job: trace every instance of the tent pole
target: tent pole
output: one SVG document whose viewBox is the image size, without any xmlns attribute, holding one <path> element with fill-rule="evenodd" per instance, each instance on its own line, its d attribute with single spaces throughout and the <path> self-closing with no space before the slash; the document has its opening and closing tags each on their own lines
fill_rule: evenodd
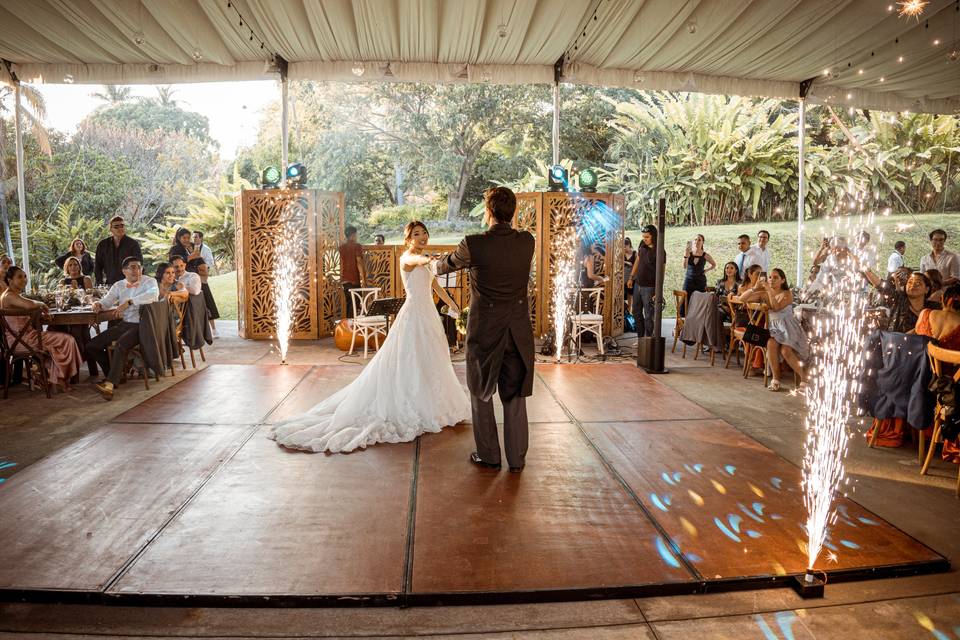
<svg viewBox="0 0 960 640">
<path fill-rule="evenodd" d="M 14 81 L 15 103 L 15 130 L 16 162 L 21 244 L 21 266 L 24 270 L 27 278 L 27 291 L 30 291 L 31 273 L 29 261 L 28 232 L 26 210 L 24 165 L 24 151 L 22 135 L 22 122 L 21 85 L 19 81 Z"/>
<path fill-rule="evenodd" d="M 560 87 L 559 82 L 555 82 L 553 88 L 553 117 L 552 140 L 552 165 L 557 165 L 560 161 L 560 152 L 559 148 L 560 144 Z"/>
<path fill-rule="evenodd" d="M 805 210 L 805 192 L 806 188 L 805 169 L 805 114 L 806 110 L 805 97 L 800 97 L 799 102 L 798 135 L 798 196 L 797 219 L 797 236 L 796 275 L 795 286 L 801 286 L 803 274 L 803 237 Z"/>
<path fill-rule="evenodd" d="M 281 78 L 281 133 L 282 137 L 281 146 L 281 168 L 283 185 L 286 186 L 286 172 L 288 164 L 288 146 L 289 142 L 288 119 L 288 81 L 285 73 Z"/>
</svg>

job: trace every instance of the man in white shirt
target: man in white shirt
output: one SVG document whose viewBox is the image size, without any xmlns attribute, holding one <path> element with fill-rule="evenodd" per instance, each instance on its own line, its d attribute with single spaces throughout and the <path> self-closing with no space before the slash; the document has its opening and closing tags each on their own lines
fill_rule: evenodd
<svg viewBox="0 0 960 640">
<path fill-rule="evenodd" d="M 738 279 L 743 280 L 746 274 L 746 270 L 753 264 L 753 256 L 750 238 L 747 234 L 741 234 L 738 238 L 738 244 L 739 252 L 733 261 L 737 265 L 738 271 Z"/>
<path fill-rule="evenodd" d="M 905 266 L 905 262 L 903 256 L 905 252 L 905 242 L 901 240 L 896 242 L 894 246 L 894 252 L 889 256 L 887 264 L 887 273 L 892 274 L 904 266 Z"/>
<path fill-rule="evenodd" d="M 208 272 L 212 272 L 215 267 L 215 261 L 211 248 L 203 243 L 203 233 L 200 231 L 194 231 L 193 234 L 194 252 L 199 252 L 201 258 L 207 266 Z"/>
<path fill-rule="evenodd" d="M 920 260 L 920 271 L 924 273 L 935 268 L 940 272 L 944 287 L 960 281 L 960 259 L 957 254 L 945 249 L 945 242 L 947 238 L 946 232 L 941 229 L 934 229 L 929 235 L 932 251 Z"/>
<path fill-rule="evenodd" d="M 192 272 L 186 271 L 186 263 L 182 256 L 175 255 L 170 258 L 170 265 L 174 268 L 177 278 L 177 282 L 183 284 L 186 291 L 191 295 L 199 295 L 202 291 L 202 283 L 199 275 Z"/>
<path fill-rule="evenodd" d="M 88 359 L 95 359 L 107 377 L 96 386 L 105 400 L 111 400 L 116 386 L 119 382 L 128 353 L 131 349 L 139 344 L 140 307 L 158 300 L 159 292 L 157 281 L 153 278 L 142 274 L 142 265 L 138 258 L 132 256 L 124 259 L 122 263 L 122 272 L 125 278 L 113 284 L 109 291 L 100 301 L 93 304 L 93 311 L 98 313 L 102 310 L 113 311 L 114 319 L 119 320 L 105 331 L 87 342 L 85 349 Z M 116 344 L 111 357 L 108 353 L 108 348 L 112 343 Z"/>
<path fill-rule="evenodd" d="M 759 230 L 757 237 L 757 245 L 751 249 L 755 257 L 752 264 L 757 264 L 761 266 L 762 272 L 766 273 L 770 273 L 770 266 L 771 256 L 770 252 L 767 248 L 770 236 L 769 232 L 765 230 Z"/>
</svg>

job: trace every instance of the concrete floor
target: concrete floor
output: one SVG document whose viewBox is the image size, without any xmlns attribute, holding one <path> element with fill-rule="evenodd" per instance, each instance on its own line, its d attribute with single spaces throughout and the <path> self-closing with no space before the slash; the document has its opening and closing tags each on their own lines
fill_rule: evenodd
<svg viewBox="0 0 960 640">
<path fill-rule="evenodd" d="M 530 605 L 397 609 L 256 609 L 146 608 L 43 604 L 0 604 L 0 638 L 258 638 L 362 637 L 375 638 L 428 637 L 441 638 L 732 638 L 795 639 L 812 638 L 911 638 L 960 639 L 960 571 L 945 574 L 829 585 L 824 600 L 804 601 L 787 589 L 626 600 Z M 848 460 L 849 494 L 860 503 L 960 565 L 960 502 L 953 494 L 957 468 L 939 461 L 930 477 L 919 477 L 915 449 L 868 449 L 860 435 L 851 444 Z M 0 480 L 103 425 L 107 421 L 192 372 L 188 370 L 174 379 L 164 378 L 147 392 L 136 380 L 125 385 L 111 403 L 103 402 L 89 383 L 49 400 L 24 388 L 11 391 L 11 399 L 0 403 Z M 668 355 L 669 374 L 657 378 L 705 407 L 792 462 L 800 463 L 803 443 L 803 398 L 765 391 L 759 378 L 744 380 L 733 366 L 728 370 L 693 359 L 689 351 L 686 359 Z M 220 322 L 221 337 L 207 352 L 208 363 L 276 362 L 279 358 L 269 344 L 237 339 L 235 323 Z M 328 341 L 293 346 L 290 362 L 359 366 L 359 359 L 343 359 Z"/>
</svg>

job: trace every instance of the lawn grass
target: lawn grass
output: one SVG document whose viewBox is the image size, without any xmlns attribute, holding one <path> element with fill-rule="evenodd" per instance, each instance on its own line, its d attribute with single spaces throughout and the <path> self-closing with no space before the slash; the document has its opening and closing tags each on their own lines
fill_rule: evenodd
<svg viewBox="0 0 960 640">
<path fill-rule="evenodd" d="M 746 233 L 754 239 L 761 228 L 768 230 L 771 235 L 769 246 L 772 255 L 771 268 L 778 267 L 784 270 L 792 287 L 796 271 L 796 221 L 788 221 L 697 227 L 684 227 L 666 228 L 667 264 L 664 287 L 667 306 L 663 315 L 670 317 L 675 314 L 671 291 L 682 287 L 683 276 L 682 259 L 686 242 L 698 233 L 705 235 L 705 249 L 718 263 L 718 271 L 707 273 L 708 285 L 712 286 L 719 277 L 723 263 L 734 259 L 737 254 L 737 236 Z M 902 239 L 906 244 L 905 264 L 915 268 L 919 266 L 920 258 L 929 251 L 928 233 L 935 228 L 943 228 L 948 234 L 947 248 L 960 251 L 960 212 L 937 213 L 912 215 L 900 214 L 877 218 L 881 234 L 878 251 L 877 272 L 882 273 L 895 242 Z M 222 317 L 226 319 L 237 319 L 236 274 L 231 272 L 210 278 L 210 283 Z M 803 272 L 807 274 L 826 225 L 822 219 L 805 222 Z M 437 234 L 430 239 L 435 244 L 457 244 L 463 236 L 454 234 Z M 626 232 L 636 245 L 640 239 L 640 230 L 632 229 Z M 399 233 L 386 239 L 388 244 L 399 244 L 403 239 Z M 897 224 L 911 226 L 903 231 L 897 231 Z"/>
</svg>

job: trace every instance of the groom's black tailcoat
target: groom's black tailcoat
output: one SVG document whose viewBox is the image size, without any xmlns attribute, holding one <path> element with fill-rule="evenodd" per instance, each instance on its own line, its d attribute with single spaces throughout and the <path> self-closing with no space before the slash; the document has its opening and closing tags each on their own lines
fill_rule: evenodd
<svg viewBox="0 0 960 640">
<path fill-rule="evenodd" d="M 526 231 L 518 231 L 508 224 L 496 224 L 484 233 L 466 236 L 454 252 L 443 257 L 437 262 L 437 274 L 442 274 L 469 268 L 470 280 L 470 299 L 466 343 L 467 382 L 471 394 L 488 401 L 496 391 L 499 381 L 512 389 L 500 388 L 501 397 L 532 396 L 534 375 L 535 348 L 528 303 L 528 287 L 535 242 L 533 235 Z M 525 366 L 523 380 L 501 380 L 500 375 L 504 354 L 511 336 Z"/>
</svg>

